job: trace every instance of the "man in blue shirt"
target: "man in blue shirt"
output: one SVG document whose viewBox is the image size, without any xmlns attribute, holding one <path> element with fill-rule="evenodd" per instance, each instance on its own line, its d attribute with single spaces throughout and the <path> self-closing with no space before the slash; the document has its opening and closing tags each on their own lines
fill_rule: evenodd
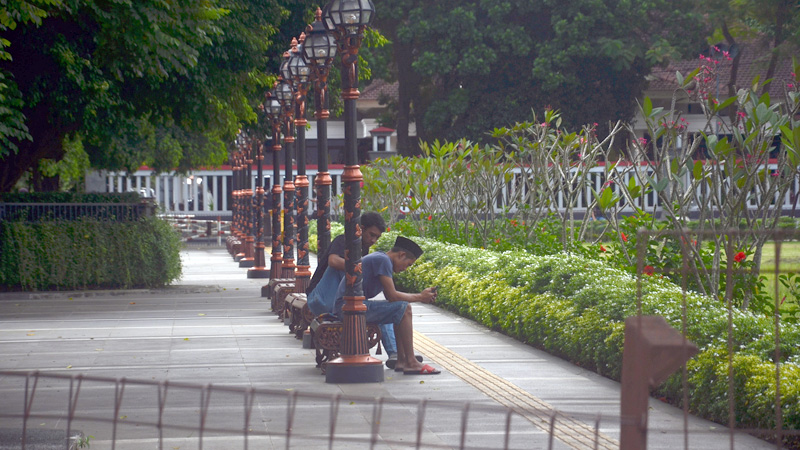
<svg viewBox="0 0 800 450">
<path fill-rule="evenodd" d="M 316 316 L 333 312 L 336 291 L 345 274 L 345 235 L 339 235 L 331 243 L 325 255 L 318 255 L 318 265 L 306 291 L 310 311 Z M 368 212 L 361 215 L 360 222 L 362 233 L 362 251 L 364 255 L 368 254 L 370 249 L 377 241 L 385 230 L 386 226 L 384 219 L 380 214 L 373 212 Z M 386 365 L 394 370 L 397 358 L 397 347 L 393 324 L 381 325 L 382 342 L 388 357 Z M 421 356 L 417 356 L 418 361 L 422 360 Z"/>
<path fill-rule="evenodd" d="M 398 236 L 392 249 L 388 252 L 375 252 L 362 258 L 361 266 L 363 278 L 362 287 L 365 300 L 367 323 L 393 324 L 397 339 L 397 359 L 395 370 L 408 374 L 433 375 L 441 372 L 429 365 L 423 364 L 414 357 L 412 311 L 410 302 L 433 303 L 436 297 L 436 289 L 429 287 L 416 294 L 397 291 L 394 285 L 393 273 L 400 273 L 412 265 L 423 252 L 416 243 L 402 236 Z M 335 299 L 335 315 L 342 319 L 343 315 L 342 311 L 347 280 L 346 278 L 340 282 Z M 382 292 L 388 301 L 379 301 L 369 300 Z"/>
</svg>

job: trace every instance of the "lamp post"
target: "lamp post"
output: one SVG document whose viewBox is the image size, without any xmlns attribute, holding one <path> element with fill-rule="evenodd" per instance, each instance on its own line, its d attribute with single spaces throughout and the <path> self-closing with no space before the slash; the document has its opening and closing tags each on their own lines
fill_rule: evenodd
<svg viewBox="0 0 800 450">
<path fill-rule="evenodd" d="M 229 163 L 231 166 L 231 170 L 232 190 L 231 192 L 233 200 L 231 204 L 232 219 L 231 224 L 231 233 L 226 240 L 227 249 L 232 258 L 236 252 L 234 249 L 236 239 L 235 232 L 236 213 L 237 215 L 235 199 L 236 200 L 237 179 L 236 166 L 236 150 L 238 147 L 239 136 L 234 142 L 234 148 L 229 157 Z"/>
<path fill-rule="evenodd" d="M 239 261 L 239 268 L 250 268 L 254 266 L 255 262 L 254 255 L 255 233 L 253 220 L 255 212 L 253 208 L 252 170 L 253 158 L 252 137 L 245 137 L 242 148 L 243 162 L 244 163 L 242 176 L 243 186 L 241 197 L 242 219 L 242 228 L 244 235 L 243 248 L 244 256 Z"/>
<path fill-rule="evenodd" d="M 302 33 L 298 41 L 293 41 L 291 55 L 288 61 L 288 68 L 293 81 L 294 91 L 295 116 L 294 121 L 296 137 L 297 174 L 295 178 L 296 197 L 297 243 L 297 268 L 295 284 L 295 292 L 303 294 L 310 283 L 311 273 L 310 269 L 308 235 L 308 201 L 309 182 L 306 172 L 306 157 L 305 128 L 307 124 L 305 102 L 308 92 L 308 84 L 310 76 L 310 69 L 303 59 L 299 46 L 303 45 L 306 36 Z"/>
<path fill-rule="evenodd" d="M 341 71 L 345 122 L 345 167 L 342 179 L 343 183 L 345 216 L 345 239 L 346 243 L 345 262 L 344 325 L 340 346 L 341 356 L 329 362 L 326 371 L 326 383 L 363 382 L 380 382 L 384 380 L 382 362 L 370 356 L 366 336 L 366 321 L 361 269 L 361 248 L 362 244 L 360 222 L 360 188 L 363 178 L 358 162 L 356 135 L 356 101 L 359 97 L 357 73 L 358 52 L 362 41 L 364 29 L 371 20 L 375 10 L 371 0 L 333 0 L 325 6 L 323 14 L 325 27 L 334 34 L 341 54 L 342 67 Z"/>
<path fill-rule="evenodd" d="M 311 78 L 314 83 L 315 116 L 317 123 L 318 168 L 315 184 L 317 200 L 317 227 L 318 247 L 317 254 L 321 255 L 326 253 L 331 240 L 330 227 L 330 201 L 332 180 L 328 171 L 327 120 L 330 112 L 326 109 L 327 97 L 327 80 L 330 67 L 337 50 L 335 39 L 326 29 L 322 21 L 322 11 L 318 8 L 315 15 L 315 22 L 306 28 L 306 36 L 301 54 L 311 71 Z"/>
<path fill-rule="evenodd" d="M 238 242 L 233 248 L 233 257 L 234 261 L 239 262 L 245 256 L 244 249 L 245 237 L 242 225 L 243 225 L 242 216 L 243 212 L 242 205 L 242 198 L 243 182 L 242 178 L 243 164 L 242 146 L 245 145 L 241 139 L 237 144 L 237 150 L 234 157 L 234 178 L 235 184 L 233 193 L 234 211 L 233 224 L 236 226 L 233 232 L 236 236 Z"/>
<path fill-rule="evenodd" d="M 263 162 L 264 158 L 263 151 L 264 143 L 260 137 L 264 135 L 259 131 L 251 142 L 251 151 L 256 153 L 257 174 L 255 198 L 254 204 L 252 210 L 255 215 L 255 220 L 253 224 L 255 226 L 256 238 L 254 253 L 254 263 L 252 268 L 248 269 L 247 278 L 267 278 L 269 275 L 269 271 L 266 267 L 264 235 L 263 230 L 263 214 L 264 200 L 263 177 Z"/>
<path fill-rule="evenodd" d="M 280 174 L 279 153 L 281 149 L 280 141 L 281 129 L 282 106 L 272 90 L 267 95 L 267 99 L 265 106 L 272 129 L 272 144 L 273 167 L 271 197 L 271 204 L 272 208 L 270 212 L 272 224 L 270 279 L 280 279 L 282 261 L 281 242 L 280 243 L 281 229 L 281 223 L 280 218 L 281 206 L 280 201 L 281 199 L 282 189 L 279 182 Z M 265 285 L 262 289 L 262 297 L 266 297 L 269 287 Z"/>
<path fill-rule="evenodd" d="M 283 75 L 289 76 L 288 65 L 289 52 L 285 52 L 284 61 L 281 67 L 282 74 L 278 84 L 275 89 L 276 95 L 282 106 L 282 117 L 284 122 L 285 164 L 285 169 L 283 189 L 284 199 L 284 223 L 283 258 L 280 278 L 294 280 L 295 276 L 294 242 L 295 234 L 294 226 L 295 220 L 294 211 L 295 189 L 293 181 L 293 152 L 295 139 L 293 133 L 293 104 L 294 96 L 290 82 Z"/>
</svg>

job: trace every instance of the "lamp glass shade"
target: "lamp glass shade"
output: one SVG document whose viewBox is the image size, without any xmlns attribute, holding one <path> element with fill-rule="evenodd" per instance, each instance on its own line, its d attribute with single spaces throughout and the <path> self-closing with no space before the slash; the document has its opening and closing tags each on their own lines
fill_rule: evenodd
<svg viewBox="0 0 800 450">
<path fill-rule="evenodd" d="M 277 98 L 273 97 L 269 97 L 267 101 L 266 106 L 265 104 L 267 114 L 272 115 L 270 116 L 276 117 L 281 114 L 281 105 Z"/>
<path fill-rule="evenodd" d="M 279 101 L 285 105 L 291 103 L 293 95 L 291 86 L 284 80 L 278 84 L 275 90 L 275 94 Z"/>
<path fill-rule="evenodd" d="M 324 65 L 329 58 L 334 58 L 337 51 L 337 46 L 334 37 L 328 32 L 320 21 L 315 21 L 312 26 L 312 29 L 303 44 L 302 49 L 302 54 L 305 61 L 308 64 Z"/>
<path fill-rule="evenodd" d="M 288 66 L 292 79 L 296 82 L 303 83 L 307 83 L 310 75 L 310 69 L 302 57 L 302 46 L 300 46 L 297 52 L 293 52 L 289 60 Z"/>
<path fill-rule="evenodd" d="M 369 25 L 375 10 L 372 0 L 334 0 L 327 4 L 323 12 L 323 18 L 326 28 L 330 31 L 337 29 L 344 30 L 348 36 L 358 35 L 363 26 Z"/>
<path fill-rule="evenodd" d="M 284 57 L 282 60 L 280 67 L 280 73 L 284 80 L 288 82 L 291 82 L 291 73 L 289 67 L 289 57 Z"/>
</svg>

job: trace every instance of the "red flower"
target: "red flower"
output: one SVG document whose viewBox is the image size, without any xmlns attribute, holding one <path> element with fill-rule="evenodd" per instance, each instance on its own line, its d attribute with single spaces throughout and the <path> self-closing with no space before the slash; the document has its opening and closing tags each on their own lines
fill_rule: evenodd
<svg viewBox="0 0 800 450">
<path fill-rule="evenodd" d="M 734 256 L 734 261 L 738 263 L 740 263 L 746 259 L 746 255 L 745 252 L 741 251 Z"/>
<path fill-rule="evenodd" d="M 500 239 L 498 238 L 494 240 L 495 244 L 499 244 L 500 243 Z"/>
<path fill-rule="evenodd" d="M 643 268 L 643 273 L 649 276 L 652 276 L 654 273 L 654 267 L 650 265 L 648 265 Z"/>
<path fill-rule="evenodd" d="M 429 215 L 427 218 L 427 220 L 430 220 L 428 221 L 432 220 L 432 215 Z"/>
<path fill-rule="evenodd" d="M 620 234 L 621 236 L 621 240 L 622 238 L 623 242 L 628 242 L 628 239 L 625 233 L 623 232 L 621 232 Z"/>
<path fill-rule="evenodd" d="M 600 249 L 602 252 L 606 252 L 606 248 L 602 245 L 600 245 Z"/>
</svg>

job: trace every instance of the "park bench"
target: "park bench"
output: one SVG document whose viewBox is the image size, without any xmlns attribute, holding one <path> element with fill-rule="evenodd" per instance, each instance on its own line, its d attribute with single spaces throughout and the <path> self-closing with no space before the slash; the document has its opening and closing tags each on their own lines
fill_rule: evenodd
<svg viewBox="0 0 800 450">
<path fill-rule="evenodd" d="M 306 338 L 306 331 L 315 317 L 308 307 L 307 302 L 307 297 L 305 293 L 293 292 L 285 296 L 284 307 L 284 317 L 288 317 L 288 324 L 290 331 L 299 339 L 303 339 L 303 348 L 311 348 L 311 342 L 306 343 L 306 339 L 310 339 L 310 335 Z"/>
<path fill-rule="evenodd" d="M 333 316 L 327 315 L 323 315 L 317 317 L 312 320 L 310 326 L 311 334 L 316 354 L 316 359 L 317 367 L 321 369 L 323 374 L 325 374 L 327 363 L 340 355 L 340 348 L 341 338 L 344 328 L 343 322 L 336 320 Z M 380 347 L 381 337 L 380 325 L 369 323 L 367 325 L 367 343 L 368 349 L 378 346 L 377 354 L 381 353 Z"/>
<path fill-rule="evenodd" d="M 236 237 L 231 235 L 226 238 L 226 247 L 229 253 L 233 256 L 237 255 L 241 250 L 241 241 Z"/>
<path fill-rule="evenodd" d="M 269 298 L 272 311 L 282 319 L 284 319 L 285 302 L 285 296 L 294 291 L 295 285 L 295 280 L 287 278 L 278 278 L 274 279 L 270 279 L 266 293 L 267 298 Z"/>
</svg>

